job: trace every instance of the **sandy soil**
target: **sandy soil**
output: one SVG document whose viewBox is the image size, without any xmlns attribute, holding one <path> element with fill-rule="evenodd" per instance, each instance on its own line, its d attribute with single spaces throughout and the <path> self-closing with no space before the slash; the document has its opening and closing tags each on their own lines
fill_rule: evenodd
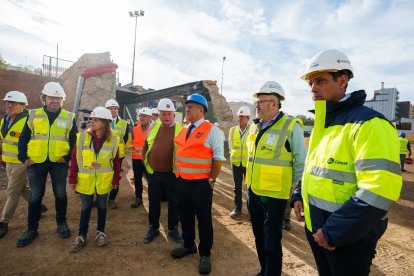
<svg viewBox="0 0 414 276">
<path fill-rule="evenodd" d="M 93 210 L 90 225 L 90 231 L 86 247 L 76 254 L 70 254 L 69 249 L 77 232 L 80 208 L 80 198 L 69 189 L 68 223 L 74 233 L 71 238 L 62 240 L 56 234 L 54 199 L 50 183 L 48 183 L 44 201 L 50 209 L 40 221 L 39 236 L 29 247 L 17 248 L 15 242 L 26 228 L 27 204 L 22 198 L 20 202 L 14 218 L 9 225 L 9 233 L 0 240 L 0 275 L 73 275 L 77 274 L 102 275 L 198 275 L 198 255 L 192 255 L 180 260 L 173 260 L 168 253 L 178 245 L 165 234 L 167 203 L 162 203 L 161 226 L 161 235 L 148 245 L 143 244 L 143 239 L 148 227 L 148 205 L 146 183 L 144 189 L 144 206 L 132 210 L 129 205 L 133 198 L 133 189 L 129 180 L 132 176 L 132 171 L 127 168 L 125 163 L 123 176 L 117 201 L 118 209 L 114 210 L 108 209 L 106 232 L 110 240 L 109 246 L 99 249 L 94 242 L 96 222 L 96 210 Z M 234 220 L 228 216 L 233 206 L 232 176 L 228 162 L 221 172 L 215 189 L 213 202 L 214 244 L 212 251 L 212 271 L 210 275 L 254 275 L 260 270 L 254 244 L 254 239 L 249 221 L 245 211 L 240 219 Z M 408 172 L 404 174 L 404 187 L 400 199 L 393 207 L 389 214 L 390 222 L 388 229 L 377 247 L 377 255 L 371 268 L 372 275 L 411 275 L 414 270 L 414 166 L 407 166 Z M 284 231 L 283 242 L 284 257 L 283 262 L 283 275 L 316 275 L 315 263 L 304 234 L 303 224 L 292 220 L 292 228 L 289 232 Z M 0 187 L 6 183 L 5 169 L 0 169 Z M 0 205 L 3 209 L 6 193 L 3 188 L 0 192 Z"/>
</svg>

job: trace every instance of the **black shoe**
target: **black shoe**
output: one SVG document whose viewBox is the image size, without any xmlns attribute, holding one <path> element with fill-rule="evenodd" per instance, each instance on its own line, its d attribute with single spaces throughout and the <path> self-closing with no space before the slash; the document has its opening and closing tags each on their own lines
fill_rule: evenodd
<svg viewBox="0 0 414 276">
<path fill-rule="evenodd" d="M 140 198 L 136 198 L 133 203 L 130 204 L 130 207 L 133 208 L 137 208 L 142 205 L 142 199 Z"/>
<path fill-rule="evenodd" d="M 16 243 L 17 247 L 23 247 L 30 244 L 38 235 L 38 231 L 34 229 L 27 229 L 22 235 Z"/>
<path fill-rule="evenodd" d="M 8 224 L 3 222 L 0 222 L 0 238 L 4 237 L 7 234 L 8 230 Z"/>
<path fill-rule="evenodd" d="M 290 219 L 285 219 L 283 220 L 282 229 L 288 231 L 292 228 L 291 227 Z"/>
<path fill-rule="evenodd" d="M 47 212 L 48 211 L 48 207 L 47 209 L 46 205 L 42 204 L 41 207 L 41 214 L 43 214 Z"/>
<path fill-rule="evenodd" d="M 60 238 L 67 238 L 71 236 L 71 231 L 67 223 L 62 223 L 57 225 L 57 232 Z"/>
<path fill-rule="evenodd" d="M 240 216 L 241 214 L 241 210 L 235 209 L 230 213 L 230 217 L 234 219 Z"/>
<path fill-rule="evenodd" d="M 177 228 L 172 228 L 174 229 L 169 230 L 168 234 L 175 242 L 179 243 L 183 243 L 184 241 L 181 236 Z"/>
<path fill-rule="evenodd" d="M 147 244 L 153 241 L 155 237 L 157 237 L 159 235 L 159 231 L 158 229 L 156 230 L 152 228 L 150 228 L 147 233 L 145 237 L 144 238 L 144 244 Z"/>
<path fill-rule="evenodd" d="M 175 259 L 179 259 L 184 257 L 190 254 L 194 254 L 197 253 L 197 249 L 195 245 L 191 248 L 181 247 L 174 249 L 170 252 L 171 256 Z"/>
<path fill-rule="evenodd" d="M 199 273 L 202 274 L 209 274 L 211 270 L 211 264 L 210 257 L 206 256 L 202 256 L 200 259 L 199 268 Z"/>
</svg>

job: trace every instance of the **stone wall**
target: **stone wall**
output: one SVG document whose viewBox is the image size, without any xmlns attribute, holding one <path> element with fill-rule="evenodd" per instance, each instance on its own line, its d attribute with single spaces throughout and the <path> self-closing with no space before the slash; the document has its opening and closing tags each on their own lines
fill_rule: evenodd
<svg viewBox="0 0 414 276">
<path fill-rule="evenodd" d="M 115 98 L 115 73 L 106 73 L 104 74 L 98 75 L 87 78 L 85 78 L 80 101 L 79 110 L 87 109 L 91 111 L 98 106 L 103 106 L 108 99 Z M 69 69 L 64 72 L 60 78 L 63 84 L 64 89 L 68 95 L 66 102 L 70 107 L 70 111 L 72 111 L 78 83 L 79 77 L 85 70 L 100 65 L 111 63 L 109 51 L 104 53 L 83 54 L 80 59 L 72 65 Z M 84 115 L 81 111 L 79 114 L 77 121 L 79 127 Z"/>
<path fill-rule="evenodd" d="M 204 80 L 202 85 L 208 89 L 211 100 L 213 111 L 213 116 L 218 120 L 216 121 L 220 124 L 220 128 L 224 131 L 226 139 L 227 139 L 230 127 L 234 126 L 233 121 L 233 116 L 232 111 L 226 99 L 223 95 L 219 94 L 218 90 L 217 81 L 208 80 Z"/>
</svg>

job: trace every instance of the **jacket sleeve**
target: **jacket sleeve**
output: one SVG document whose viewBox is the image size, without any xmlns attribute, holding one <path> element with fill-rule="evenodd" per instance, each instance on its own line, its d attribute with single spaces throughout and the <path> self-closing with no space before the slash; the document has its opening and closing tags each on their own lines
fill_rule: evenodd
<svg viewBox="0 0 414 276">
<path fill-rule="evenodd" d="M 71 152 L 71 159 L 69 169 L 69 184 L 73 185 L 77 184 L 77 179 L 78 167 L 77 158 L 76 156 L 77 152 L 76 147 L 73 147 L 72 151 Z"/>
<path fill-rule="evenodd" d="M 29 158 L 27 154 L 27 147 L 29 142 L 31 138 L 31 131 L 26 122 L 25 126 L 24 126 L 20 137 L 18 143 L 18 159 L 23 163 Z"/>
<path fill-rule="evenodd" d="M 71 153 L 73 148 L 76 143 L 76 135 L 78 132 L 78 131 L 75 119 L 73 119 L 73 122 L 72 127 L 69 133 L 69 144 L 70 148 L 69 153 L 68 155 L 64 156 L 64 160 L 65 159 L 67 163 L 71 160 Z"/>
<path fill-rule="evenodd" d="M 303 202 L 302 193 L 301 181 L 299 181 L 297 186 L 294 190 L 291 196 L 289 204 L 291 208 L 293 208 L 296 201 L 300 201 Z"/>
<path fill-rule="evenodd" d="M 114 174 L 112 182 L 113 187 L 114 186 L 119 186 L 119 185 L 121 178 L 120 172 L 121 166 L 119 155 L 119 148 L 118 150 L 115 157 L 113 162 Z"/>
<path fill-rule="evenodd" d="M 374 118 L 362 124 L 354 136 L 355 137 L 350 148 L 354 157 L 355 174 L 357 181 L 357 190 L 353 196 L 340 208 L 331 214 L 322 228 L 325 238 L 331 246 L 341 246 L 356 242 L 376 227 L 387 213 L 393 202 L 397 201 L 399 197 L 402 185 L 402 181 L 399 164 L 399 145 L 398 136 L 395 130 L 388 121 L 378 118 Z"/>
</svg>

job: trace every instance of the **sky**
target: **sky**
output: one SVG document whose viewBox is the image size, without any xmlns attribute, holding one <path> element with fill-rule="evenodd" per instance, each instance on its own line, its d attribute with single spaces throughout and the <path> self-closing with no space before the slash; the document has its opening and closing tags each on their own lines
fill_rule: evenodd
<svg viewBox="0 0 414 276">
<path fill-rule="evenodd" d="M 365 88 L 369 99 L 373 98 L 373 90 L 380 88 L 380 82 L 384 82 L 386 88 L 397 88 L 400 93 L 400 101 L 414 101 L 413 85 L 414 75 L 414 1 L 384 0 L 337 1 L 275 0 L 262 1 L 254 0 L 144 0 L 140 1 L 126 0 L 54 0 L 0 0 L 0 54 L 9 64 L 41 67 L 43 55 L 56 56 L 58 43 L 60 58 L 76 62 L 85 53 L 110 52 L 112 60 L 117 64 L 121 84 L 131 83 L 135 23 L 135 19 L 129 16 L 128 11 L 143 10 L 145 15 L 137 18 L 137 29 L 135 71 L 135 83 L 145 88 L 160 89 L 200 80 L 217 80 L 217 84 L 228 101 L 240 101 L 253 102 L 252 94 L 266 81 L 272 80 L 280 83 L 287 95 L 281 110 L 289 114 L 311 116 L 306 110 L 313 108 L 309 86 L 300 78 L 311 56 L 328 49 L 337 49 L 348 55 L 354 69 L 354 78 L 349 83 L 348 92 Z M 222 82 L 222 68 L 224 73 Z"/>
</svg>

